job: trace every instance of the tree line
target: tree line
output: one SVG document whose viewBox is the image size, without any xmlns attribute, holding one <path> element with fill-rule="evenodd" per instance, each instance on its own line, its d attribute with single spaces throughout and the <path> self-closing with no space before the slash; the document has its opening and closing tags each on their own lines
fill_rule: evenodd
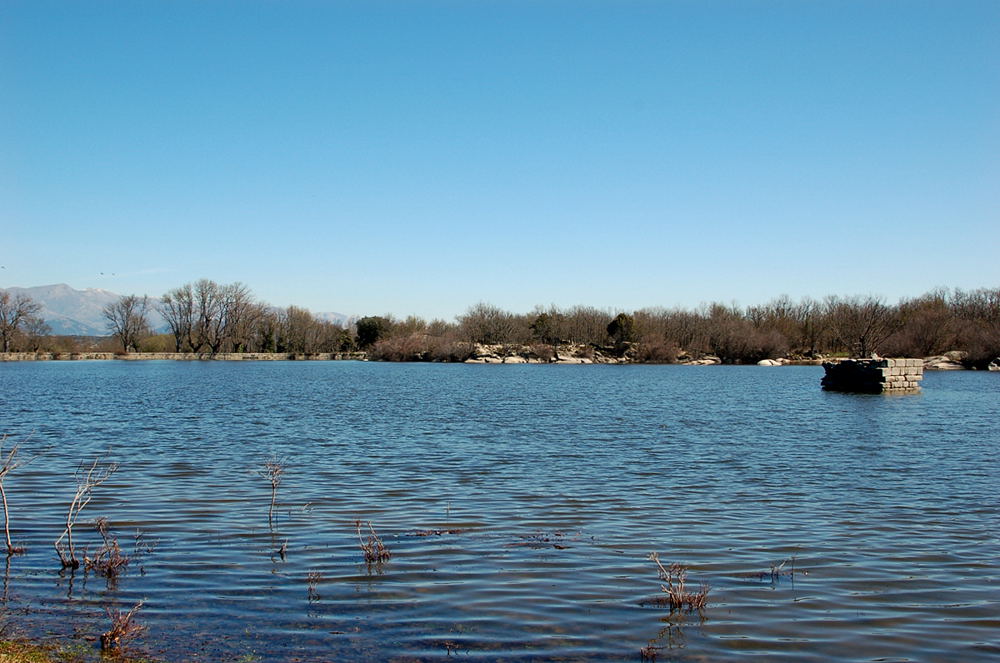
<svg viewBox="0 0 1000 663">
<path fill-rule="evenodd" d="M 371 359 L 398 361 L 460 361 L 475 354 L 477 345 L 494 346 L 500 354 L 531 353 L 545 360 L 570 345 L 579 353 L 598 352 L 626 357 L 632 361 L 665 363 L 713 355 L 725 363 L 749 363 L 776 357 L 809 358 L 841 354 L 853 355 L 930 356 L 953 350 L 961 351 L 968 366 L 984 366 L 1000 355 L 1000 287 L 971 290 L 939 289 L 892 304 L 877 296 L 829 296 L 823 299 L 779 297 L 760 305 L 745 307 L 715 302 L 695 308 L 648 308 L 627 312 L 585 306 L 537 308 L 528 313 L 514 313 L 486 303 L 476 304 L 452 321 L 370 314 L 343 325 L 325 320 L 300 307 L 275 308 L 257 299 L 243 283 L 221 284 L 203 278 L 171 290 L 158 299 L 135 295 L 124 296 L 104 309 L 109 332 L 121 351 L 165 351 L 214 354 L 224 352 L 327 353 L 365 351 Z M 0 293 L 0 338 L 4 351 L 45 349 L 46 325 L 37 318 L 38 305 L 25 296 Z M 164 318 L 169 332 L 157 334 L 150 329 L 149 316 L 155 309 Z"/>
<path fill-rule="evenodd" d="M 179 352 L 217 354 L 221 352 L 308 353 L 350 351 L 355 343 L 351 329 L 318 318 L 306 309 L 294 306 L 278 309 L 258 300 L 247 286 L 241 283 L 220 284 L 205 278 L 170 290 L 157 300 L 151 302 L 147 296 L 127 295 L 105 307 L 104 314 L 110 331 L 125 352 L 148 349 L 150 311 L 155 309 L 167 323 L 170 348 L 163 347 L 162 340 L 158 349 Z"/>
<path fill-rule="evenodd" d="M 540 307 L 527 314 L 514 314 L 482 302 L 472 307 L 452 325 L 440 322 L 424 324 L 411 318 L 402 324 L 382 319 L 379 339 L 369 352 L 375 358 L 402 360 L 425 359 L 447 360 L 458 343 L 500 345 L 502 353 L 513 353 L 526 346 L 539 357 L 552 356 L 560 347 L 572 344 L 639 362 L 666 363 L 715 355 L 724 363 L 749 363 L 782 357 L 805 359 L 835 355 L 868 356 L 872 355 L 925 357 L 958 350 L 969 367 L 984 367 L 1000 355 L 1000 288 L 969 291 L 941 289 L 891 304 L 876 296 L 830 296 L 820 300 L 781 296 L 761 305 L 742 307 L 713 302 L 696 308 L 647 308 L 627 313 L 582 306 L 565 309 Z"/>
</svg>

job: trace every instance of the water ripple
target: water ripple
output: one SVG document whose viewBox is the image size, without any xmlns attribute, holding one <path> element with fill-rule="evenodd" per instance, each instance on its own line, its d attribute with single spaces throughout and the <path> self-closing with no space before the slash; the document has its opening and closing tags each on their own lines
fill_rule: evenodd
<svg viewBox="0 0 1000 663">
<path fill-rule="evenodd" d="M 170 661 L 445 660 L 460 656 L 481 661 L 637 660 L 642 646 L 671 661 L 726 661 L 750 657 L 776 661 L 986 661 L 998 658 L 1000 558 L 999 451 L 992 424 L 1000 413 L 1000 380 L 993 374 L 930 374 L 918 397 L 884 398 L 822 392 L 816 367 L 765 370 L 754 367 L 389 365 L 346 362 L 50 362 L 0 365 L 0 429 L 26 441 L 23 452 L 43 455 L 6 479 L 13 536 L 28 552 L 7 560 L 2 596 L 6 618 L 43 636 L 95 635 L 106 628 L 103 608 L 144 602 L 145 650 Z M 96 491 L 76 534 L 82 551 L 100 543 L 89 522 L 106 515 L 126 550 L 138 528 L 156 548 L 133 561 L 119 581 L 61 570 L 51 545 L 64 522 L 78 464 L 105 454 L 122 465 L 117 475 Z M 689 582 L 711 584 L 710 604 L 702 614 L 671 613 L 650 603 L 661 587 L 648 553 L 656 550 L 663 560 L 686 563 Z M 383 564 L 365 565 L 354 528 L 356 519 L 373 522 L 393 556 Z M 257 472 L 274 455 L 288 462 L 269 524 L 270 485 Z"/>
</svg>

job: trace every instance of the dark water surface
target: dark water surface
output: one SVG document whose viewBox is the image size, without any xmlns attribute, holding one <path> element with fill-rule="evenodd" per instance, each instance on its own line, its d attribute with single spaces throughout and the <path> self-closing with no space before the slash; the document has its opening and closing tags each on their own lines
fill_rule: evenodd
<svg viewBox="0 0 1000 663">
<path fill-rule="evenodd" d="M 920 396 L 856 396 L 821 392 L 817 367 L 539 366 L 411 365 L 341 362 L 32 362 L 0 364 L 0 430 L 18 440 L 35 430 L 21 452 L 45 454 L 6 479 L 15 542 L 27 546 L 27 554 L 10 558 L 2 589 L 7 620 L 40 637 L 97 635 L 108 626 L 104 608 L 145 601 L 143 651 L 173 661 L 478 660 L 638 660 L 640 647 L 654 646 L 659 661 L 997 661 L 1000 655 L 1000 374 L 929 373 Z M 74 469 L 109 450 L 121 470 L 95 493 L 81 520 L 107 516 L 124 545 L 138 527 L 159 543 L 154 552 L 134 562 L 114 587 L 95 574 L 61 572 L 52 546 L 75 488 Z M 679 615 L 646 603 L 660 588 L 649 552 L 689 565 L 689 582 L 711 584 L 710 603 L 702 614 Z M 366 568 L 353 527 L 356 518 L 373 521 L 393 555 L 381 568 Z M 273 531 L 268 527 L 269 484 L 256 473 L 272 453 L 288 460 Z M 80 526 L 77 537 L 93 550 L 99 539 L 90 526 Z M 273 552 L 287 539 L 285 559 Z M 783 576 L 769 574 L 784 559 Z"/>
</svg>

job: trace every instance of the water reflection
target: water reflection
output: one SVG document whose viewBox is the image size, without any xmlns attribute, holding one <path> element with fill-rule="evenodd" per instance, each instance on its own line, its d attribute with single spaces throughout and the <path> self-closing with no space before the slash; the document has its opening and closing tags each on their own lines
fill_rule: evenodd
<svg viewBox="0 0 1000 663">
<path fill-rule="evenodd" d="M 656 635 L 648 641 L 646 645 L 640 649 L 640 658 L 644 661 L 654 661 L 663 659 L 666 654 L 665 660 L 673 660 L 677 651 L 685 649 L 687 645 L 687 639 L 685 633 L 686 628 L 700 629 L 707 622 L 703 611 L 699 611 L 693 616 L 689 613 L 674 611 L 668 615 L 658 618 L 662 625 Z"/>
</svg>

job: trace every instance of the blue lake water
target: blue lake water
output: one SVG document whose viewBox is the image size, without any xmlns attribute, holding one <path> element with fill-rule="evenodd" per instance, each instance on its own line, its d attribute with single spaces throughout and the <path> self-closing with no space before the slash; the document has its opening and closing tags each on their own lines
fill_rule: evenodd
<svg viewBox="0 0 1000 663">
<path fill-rule="evenodd" d="M 996 661 L 1000 654 L 1000 374 L 967 372 L 927 374 L 921 395 L 871 396 L 822 392 L 819 367 L 524 366 L 295 362 L 105 362 L 0 363 L 0 430 L 23 442 L 22 456 L 42 455 L 6 478 L 13 538 L 27 553 L 9 558 L 2 588 L 5 620 L 36 637 L 93 638 L 108 627 L 104 608 L 145 602 L 139 620 L 150 628 L 136 648 L 167 661 L 477 660 L 572 661 L 638 660 L 644 646 L 661 661 Z M 117 475 L 96 490 L 76 529 L 79 542 L 93 551 L 100 539 L 89 523 L 105 515 L 126 549 L 137 527 L 158 544 L 113 585 L 92 573 L 62 571 L 53 548 L 75 488 L 74 469 L 100 456 L 120 463 Z M 660 590 L 650 552 L 689 566 L 689 583 L 710 583 L 709 606 L 701 613 L 679 614 L 648 603 Z M 364 564 L 354 520 L 372 521 L 393 556 L 381 566 Z M 272 528 L 267 521 L 271 486 L 257 471 L 275 454 L 287 463 Z"/>
</svg>

